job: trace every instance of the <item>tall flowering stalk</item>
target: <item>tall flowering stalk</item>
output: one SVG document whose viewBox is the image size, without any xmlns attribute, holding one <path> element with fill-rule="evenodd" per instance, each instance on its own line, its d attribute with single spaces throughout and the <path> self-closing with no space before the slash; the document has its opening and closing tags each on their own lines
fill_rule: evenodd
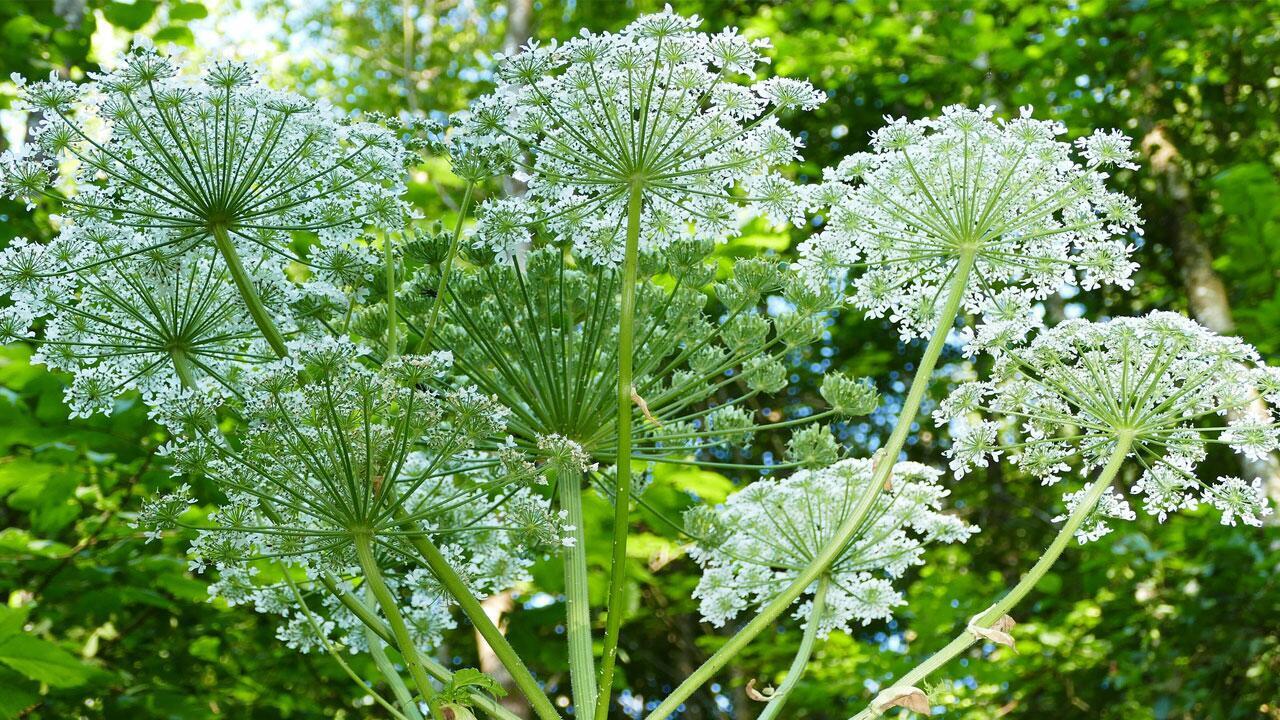
<svg viewBox="0 0 1280 720">
<path fill-rule="evenodd" d="M 74 375 L 66 397 L 74 415 L 106 414 L 120 395 L 136 391 L 173 437 L 163 453 L 178 473 L 220 493 L 216 510 L 196 521 L 191 486 L 145 502 L 139 520 L 153 539 L 176 527 L 193 531 L 192 569 L 218 571 L 213 591 L 280 619 L 278 639 L 302 652 L 326 650 L 363 686 L 339 648 L 368 652 L 393 695 L 373 698 L 396 719 L 515 718 L 486 692 L 498 686 L 477 673 L 452 673 L 430 656 L 460 609 L 502 662 L 540 720 L 561 715 L 479 600 L 528 580 L 534 556 L 561 555 L 573 715 L 607 719 L 621 628 L 630 504 L 645 504 L 643 462 L 769 473 L 714 507 L 694 507 L 679 525 L 704 572 L 695 594 L 713 625 L 755 614 L 646 717 L 663 720 L 787 611 L 805 623 L 799 651 L 760 717 L 779 718 L 819 643 L 831 632 L 888 618 L 905 599 L 893 585 L 935 543 L 964 542 L 976 529 L 946 510 L 941 471 L 899 459 L 941 355 L 962 315 L 978 318 L 957 333 L 967 355 L 992 354 L 992 377 L 958 387 L 934 416 L 952 427 L 951 468 L 959 477 L 1001 458 L 1051 486 L 1076 472 L 1097 477 L 1064 495 L 1063 527 L 1033 569 L 943 649 L 883 692 L 858 718 L 929 704 L 914 684 L 981 639 L 1012 643 L 1008 615 L 1073 541 L 1092 541 L 1135 512 L 1113 484 L 1132 461 L 1141 469 L 1129 491 L 1157 518 L 1205 502 L 1227 523 L 1257 524 L 1270 512 L 1257 481 L 1195 476 L 1210 443 L 1259 457 L 1280 449 L 1280 432 L 1271 410 L 1242 415 L 1246 397 L 1280 404 L 1280 375 L 1247 346 L 1172 314 L 1064 324 L 1030 338 L 1037 303 L 1064 286 L 1132 285 L 1131 237 L 1141 233 L 1134 201 L 1107 188 L 1112 168 L 1136 169 L 1127 137 L 1106 130 L 1066 143 L 1061 123 L 953 106 L 925 120 L 887 119 L 870 144 L 806 188 L 782 176 L 802 145 L 779 121 L 788 110 L 813 110 L 825 97 L 804 81 L 754 78 L 769 44 L 728 29 L 713 34 L 667 8 L 612 32 L 529 46 L 497 63 L 498 87 L 453 123 L 447 148 L 427 141 L 421 122 L 345 122 L 324 105 L 266 87 L 250 65 L 217 60 L 192 70 L 154 50 L 135 50 L 87 83 L 20 81 L 23 108 L 40 113 L 32 149 L 0 157 L 0 191 L 57 209 L 58 236 L 44 244 L 18 238 L 0 253 L 0 341 L 33 341 L 44 364 Z M 761 423 L 756 406 L 789 390 L 792 363 L 820 338 L 841 303 L 894 324 L 904 342 L 927 340 L 892 433 L 873 458 L 850 458 L 827 424 L 873 411 L 879 399 L 871 383 L 831 372 L 818 389 L 825 405 Z M 453 229 L 422 229 L 403 198 L 405 166 L 427 145 L 447 152 L 465 191 Z M 802 226 L 815 208 L 825 222 L 790 266 L 772 257 L 741 258 L 723 273 L 713 252 L 749 215 Z M 593 644 L 583 497 L 591 483 L 615 503 L 606 626 L 599 674 Z M 756 462 L 753 436 L 788 430 L 782 461 Z M 481 199 L 489 178 L 510 173 L 528 187 L 522 196 Z"/>
<path fill-rule="evenodd" d="M 579 707 L 595 703 L 595 718 L 607 716 L 621 620 L 632 470 L 631 453 L 637 275 L 640 249 L 661 249 L 680 237 L 723 237 L 731 232 L 735 209 L 744 205 L 786 220 L 795 218 L 799 195 L 769 169 L 795 159 L 800 142 L 776 123 L 778 114 L 791 108 L 812 109 L 825 98 L 807 83 L 778 77 L 744 86 L 738 79 L 753 76 L 767 43 L 747 40 L 730 29 L 714 35 L 699 32 L 700 19 L 676 15 L 668 5 L 664 12 L 642 17 L 616 34 L 584 34 L 563 44 L 529 45 L 500 65 L 498 90 L 477 102 L 463 128 L 479 141 L 504 147 L 529 190 L 524 198 L 504 200 L 480 211 L 484 234 L 501 256 L 511 257 L 528 234 L 520 229 L 535 220 L 590 262 L 621 267 L 618 332 L 616 505 L 613 562 L 599 699 L 590 683 L 574 690 Z"/>
<path fill-rule="evenodd" d="M 1010 644 L 1008 612 L 1035 587 L 1075 537 L 1081 545 L 1109 533 L 1108 520 L 1134 518 L 1126 499 L 1112 487 L 1126 463 L 1135 463 L 1141 471 L 1130 492 L 1143 496 L 1145 510 L 1163 522 L 1168 513 L 1205 502 L 1220 510 L 1223 524 L 1255 524 L 1272 512 L 1258 479 L 1249 484 L 1237 478 L 1223 478 L 1209 485 L 1192 472 L 1206 456 L 1206 444 L 1217 442 L 1245 455 L 1273 451 L 1280 442 L 1280 428 L 1271 415 L 1226 421 L 1227 416 L 1262 393 L 1271 404 L 1278 400 L 1275 368 L 1261 367 L 1256 350 L 1237 339 L 1218 336 L 1184 317 L 1167 311 L 1136 318 L 1117 318 L 1105 322 L 1069 321 L 1037 336 L 1027 347 L 1000 350 L 992 381 L 960 385 L 938 411 L 938 418 L 961 425 L 949 454 L 958 477 L 1007 452 L 1015 464 L 1047 485 L 1057 484 L 1067 472 L 1101 470 L 1083 489 L 1063 496 L 1069 513 L 1054 519 L 1064 524 L 1037 563 L 1000 600 L 974 618 L 952 642 L 887 688 L 857 719 L 876 717 L 916 684 L 983 638 Z M 983 419 L 988 414 L 1006 422 Z"/>
<path fill-rule="evenodd" d="M 621 407 L 616 396 L 618 306 L 610 302 L 621 279 L 618 269 L 589 264 L 578 268 L 565 249 L 553 244 L 531 248 L 520 263 L 498 264 L 479 236 L 463 255 L 470 267 L 451 271 L 447 260 L 425 265 L 406 285 L 404 301 L 411 327 L 442 318 L 429 344 L 452 351 L 459 371 L 512 410 L 508 426 L 514 445 L 553 466 L 558 496 L 571 524 L 581 529 L 581 485 L 585 476 L 622 505 L 633 495 L 643 502 L 640 477 L 620 496 L 609 473 L 621 464 L 624 445 L 617 419 L 620 408 L 631 416 L 630 460 L 700 465 L 713 468 L 754 468 L 747 455 L 753 434 L 805 425 L 778 469 L 839 458 L 833 434 L 819 423 L 864 414 L 874 409 L 878 397 L 869 385 L 832 374 L 821 391 L 830 408 L 808 415 L 761 425 L 752 403 L 779 395 L 790 383 L 785 357 L 821 337 L 835 297 L 790 277 L 776 261 L 749 259 L 737 261 L 733 278 L 707 287 L 715 275 L 708 242 L 677 240 L 661 255 L 643 253 L 641 279 L 636 288 L 638 346 L 634 354 L 633 394 Z M 584 593 L 567 593 L 569 644 L 576 655 L 575 668 L 590 668 L 590 622 Z M 566 554 L 566 585 L 585 588 L 585 557 L 577 547 Z M 421 294 L 437 284 L 436 273 L 451 274 L 449 297 L 423 304 Z M 766 308 L 769 296 L 785 301 L 788 310 L 770 315 Z M 593 682 L 578 669 L 577 686 Z M 659 284 L 658 278 L 674 279 L 672 288 Z"/>
<path fill-rule="evenodd" d="M 823 468 L 800 471 L 783 480 L 764 480 L 751 484 L 715 508 L 698 507 L 690 513 L 691 532 L 700 538 L 691 553 L 705 571 L 693 595 L 700 598 L 702 616 L 717 627 L 749 607 L 766 605 L 801 572 L 825 546 L 871 480 L 875 469 L 871 460 L 851 458 Z M 964 542 L 977 528 L 939 510 L 948 491 L 937 484 L 942 472 L 917 463 L 901 462 L 894 467 L 892 487 L 879 497 L 872 519 L 862 525 L 812 587 L 812 598 L 796 609 L 795 616 L 805 621 L 804 634 L 792 667 L 760 716 L 764 720 L 779 717 L 790 693 L 803 674 L 817 641 L 858 621 L 863 625 L 890 618 L 894 607 L 906 603 L 892 583 L 911 567 L 923 563 L 924 547 L 930 543 Z"/>
<path fill-rule="evenodd" d="M 1137 221 L 1134 201 L 1106 190 L 1103 166 L 1132 162 L 1124 136 L 1101 132 L 1075 145 L 1056 139 L 1065 130 L 1057 123 L 1031 119 L 1027 110 L 1016 120 L 994 122 L 990 108 L 971 110 L 952 105 L 939 118 L 914 121 L 899 119 L 872 133 L 872 152 L 849 157 L 808 195 L 817 206 L 827 208 L 828 227 L 801 246 L 802 262 L 816 285 L 843 279 L 852 271 L 850 303 L 874 316 L 887 315 L 907 341 L 927 333 L 928 341 L 891 436 L 880 450 L 874 477 L 827 542 L 797 578 L 646 717 L 664 718 L 772 623 L 821 576 L 865 522 L 892 473 L 951 330 L 962 310 L 981 312 L 991 321 L 969 333 L 975 343 L 1022 337 L 1028 326 L 1029 298 L 1042 297 L 1081 271 L 1081 285 L 1128 281 L 1130 246 L 1113 238 L 1134 229 Z"/>
</svg>

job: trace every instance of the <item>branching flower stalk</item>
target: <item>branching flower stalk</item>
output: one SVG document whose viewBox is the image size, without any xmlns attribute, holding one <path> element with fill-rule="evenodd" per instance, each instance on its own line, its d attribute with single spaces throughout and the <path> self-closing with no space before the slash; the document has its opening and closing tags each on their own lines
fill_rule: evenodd
<svg viewBox="0 0 1280 720">
<path fill-rule="evenodd" d="M 1208 503 L 1226 524 L 1259 524 L 1270 512 L 1258 481 L 1229 477 L 1207 483 L 1193 472 L 1214 444 L 1257 458 L 1280 450 L 1280 375 L 1250 348 L 1171 313 L 1038 328 L 1038 303 L 1063 287 L 1131 286 L 1138 205 L 1109 187 L 1112 169 L 1137 169 L 1127 137 L 1106 130 L 1066 143 L 1061 123 L 956 106 L 924 120 L 888 119 L 869 145 L 806 187 L 784 177 L 803 144 L 780 124 L 785 112 L 814 110 L 825 96 L 802 80 L 755 78 L 769 45 L 729 29 L 710 34 L 669 7 L 612 33 L 585 33 L 499 58 L 496 89 L 443 129 L 419 122 L 342 120 L 326 105 L 267 88 L 248 64 L 216 61 L 191 71 L 155 50 L 135 49 L 87 83 L 19 81 L 22 108 L 38 112 L 33 148 L 0 156 L 0 192 L 53 208 L 57 235 L 47 243 L 16 239 L 0 252 L 0 340 L 34 343 L 36 361 L 73 376 L 65 396 L 73 416 L 107 414 L 120 397 L 136 392 L 172 437 L 162 453 L 171 467 L 219 493 L 213 510 L 196 522 L 191 487 L 145 501 L 138 518 L 151 539 L 177 527 L 192 532 L 191 570 L 216 570 L 212 593 L 278 619 L 277 638 L 300 653 L 323 649 L 360 683 L 340 651 L 368 651 L 391 692 L 372 696 L 393 718 L 442 720 L 477 709 L 499 720 L 515 720 L 467 674 L 453 674 L 427 653 L 466 615 L 542 720 L 559 720 L 556 707 L 479 600 L 530 583 L 534 560 L 555 555 L 563 570 L 571 714 L 608 720 L 623 621 L 632 503 L 689 538 L 688 554 L 704 570 L 695 592 L 703 618 L 717 626 L 751 617 L 646 717 L 665 720 L 755 639 L 789 616 L 803 627 L 799 649 L 760 717 L 778 720 L 828 633 L 889 619 L 906 598 L 894 585 L 936 543 L 963 542 L 978 529 L 946 511 L 942 472 L 901 457 L 947 345 L 994 358 L 990 378 L 960 385 L 933 415 L 949 428 L 951 469 L 958 478 L 999 458 L 1050 486 L 1095 474 L 1063 494 L 1062 528 L 1032 569 L 948 645 L 885 690 L 856 720 L 928 702 L 915 685 L 984 638 L 1011 642 L 1008 612 L 1030 593 L 1072 542 L 1089 543 L 1136 514 L 1114 484 L 1131 462 L 1144 511 L 1157 517 Z M 904 343 L 925 342 L 891 432 L 872 458 L 852 457 L 830 426 L 873 411 L 880 400 L 871 382 L 828 372 L 814 400 L 795 403 L 792 382 L 842 304 L 895 325 Z M 680 522 L 658 513 L 644 493 L 659 463 L 738 472 L 752 480 L 718 506 L 695 505 Z M 464 187 L 456 221 L 425 229 L 404 200 L 404 169 L 424 148 L 446 154 Z M 591 602 L 584 503 L 591 495 L 612 503 L 611 562 L 598 669 Z M 821 222 L 790 265 L 767 253 L 728 262 L 716 246 L 758 220 L 778 227 Z M 487 196 L 492 178 L 511 174 L 528 188 L 520 197 Z M 787 440 L 778 457 L 753 439 Z M 384 648 L 398 651 L 408 683 Z"/>
<path fill-rule="evenodd" d="M 1037 562 L 1003 598 L 972 619 L 967 627 L 950 642 L 927 660 L 905 674 L 882 692 L 866 709 L 854 716 L 849 720 L 869 720 L 881 716 L 887 708 L 878 699 L 882 697 L 892 697 L 896 689 L 911 688 L 985 638 L 983 631 L 992 628 L 1029 594 L 1059 558 L 1081 527 L 1089 520 L 1098 502 L 1112 486 L 1124 463 L 1133 441 L 1126 435 L 1121 435 L 1118 440 L 1106 465 L 1095 480 L 1089 485 L 1085 496 L 1070 515 Z"/>
<path fill-rule="evenodd" d="M 766 605 L 811 563 L 856 508 L 856 500 L 866 496 L 866 486 L 876 481 L 872 460 L 848 459 L 823 468 L 800 471 L 783 480 L 762 480 L 747 486 L 716 508 L 697 507 L 689 513 L 690 534 L 700 539 L 690 553 L 705 569 L 694 596 L 700 598 L 702 616 L 717 627 L 749 607 Z M 797 608 L 794 616 L 806 622 L 803 642 L 788 678 L 765 711 L 771 717 L 780 712 L 788 694 L 799 678 L 816 638 L 825 639 L 832 631 L 848 631 L 851 623 L 890 619 L 893 608 L 906 602 L 891 582 L 921 561 L 926 544 L 962 542 L 978 529 L 940 510 L 947 491 L 937 484 L 942 472 L 916 463 L 896 463 L 892 478 L 869 518 L 809 589 L 813 599 Z"/>
<path fill-rule="evenodd" d="M 1144 509 L 1162 521 L 1173 511 L 1205 502 L 1221 510 L 1223 524 L 1259 524 L 1271 511 L 1258 480 L 1250 485 L 1236 478 L 1222 478 L 1215 484 L 1202 483 L 1191 471 L 1204 459 L 1206 443 L 1223 444 L 1243 454 L 1272 451 L 1280 441 L 1280 428 L 1271 416 L 1238 418 L 1223 426 L 1204 424 L 1221 421 L 1260 393 L 1269 403 L 1278 400 L 1274 369 L 1259 365 L 1258 352 L 1237 339 L 1217 336 L 1185 317 L 1167 312 L 1155 312 L 1139 318 L 1118 318 L 1105 322 L 1070 321 L 1038 335 L 1028 346 L 998 348 L 994 380 L 960 385 L 937 411 L 938 420 L 958 425 L 950 454 L 958 477 L 1007 452 L 1018 466 L 1048 485 L 1058 484 L 1074 463 L 1087 470 L 1102 466 L 1100 474 L 1082 490 L 1063 496 L 1070 514 L 1044 554 L 1006 595 L 977 617 L 955 639 L 884 692 L 911 687 L 968 649 L 1032 591 L 1075 537 L 1081 545 L 1109 533 L 1108 520 L 1134 518 L 1125 498 L 1112 487 L 1126 461 L 1134 461 L 1143 470 L 1131 492 L 1144 495 Z M 884 709 L 873 702 L 856 720 L 875 717 Z M 995 421 L 972 418 L 987 413 L 1006 417 L 1007 429 Z"/>
<path fill-rule="evenodd" d="M 1101 165 L 1131 162 L 1124 143 L 1101 134 L 1081 145 L 1082 163 L 1073 161 L 1071 145 L 1055 139 L 1065 130 L 1057 123 L 1031 120 L 1028 109 L 1018 120 L 994 123 L 989 107 L 974 111 L 953 105 L 939 118 L 910 122 L 900 118 L 872 134 L 873 153 L 851 156 L 810 194 L 816 205 L 830 207 L 830 226 L 800 247 L 815 283 L 825 283 L 833 272 L 840 279 L 850 268 L 867 270 L 854 279 L 850 302 L 874 316 L 889 313 L 905 340 L 918 336 L 921 328 L 930 328 L 929 339 L 891 435 L 881 450 L 873 479 L 828 544 L 793 582 L 647 715 L 650 720 L 665 718 L 770 625 L 821 576 L 866 520 L 902 451 L 949 334 L 962 310 L 987 314 L 993 320 L 972 334 L 971 344 L 1024 335 L 1028 326 L 1029 304 L 1018 300 L 1041 296 L 1073 277 L 1076 266 L 1086 268 L 1086 285 L 1125 281 L 1133 269 L 1126 258 L 1132 248 L 1109 239 L 1135 227 L 1137 210 L 1129 199 L 1105 190 Z M 1059 261 L 1074 243 L 1081 260 Z M 1097 149 L 1106 140 L 1107 153 Z"/>
<path fill-rule="evenodd" d="M 582 260 L 622 267 L 618 332 L 617 421 L 618 436 L 612 566 L 600 683 L 603 690 L 593 715 L 599 720 L 607 718 L 622 615 L 632 473 L 631 440 L 636 281 L 640 250 L 657 250 L 682 237 L 728 235 L 733 210 L 745 202 L 786 221 L 797 217 L 798 195 L 768 169 L 794 159 L 798 142 L 775 123 L 778 112 L 792 108 L 812 109 L 825 98 L 805 82 L 775 78 L 748 87 L 737 84 L 737 77 L 753 75 L 767 42 L 752 42 L 729 30 L 714 36 L 698 32 L 699 18 L 678 16 L 668 6 L 664 12 L 642 17 L 616 34 L 586 34 L 560 45 L 540 46 L 532 43 L 502 63 L 498 91 L 477 102 L 465 127 L 480 142 L 506 147 L 529 190 L 524 198 L 503 200 L 482 213 L 480 238 L 503 258 L 511 258 L 528 236 L 520 227 L 535 220 L 568 243 Z M 743 185 L 746 199 L 732 192 Z"/>
</svg>

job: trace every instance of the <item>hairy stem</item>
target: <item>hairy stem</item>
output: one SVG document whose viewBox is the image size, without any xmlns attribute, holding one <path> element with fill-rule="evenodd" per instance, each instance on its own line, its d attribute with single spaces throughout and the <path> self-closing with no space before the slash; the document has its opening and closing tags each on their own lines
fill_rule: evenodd
<svg viewBox="0 0 1280 720">
<path fill-rule="evenodd" d="M 637 282 L 638 250 L 643 193 L 641 185 L 636 182 L 630 190 L 621 294 L 618 349 L 619 373 L 617 399 L 617 452 L 616 485 L 611 570 L 607 606 L 606 634 L 604 639 L 599 685 L 600 691 L 595 710 L 595 720 L 607 720 L 623 613 L 631 491 L 632 387 L 635 299 L 635 287 Z"/>
<path fill-rule="evenodd" d="M 210 228 L 213 235 L 216 249 L 222 257 L 234 283 L 250 315 L 268 343 L 276 354 L 281 357 L 289 355 L 283 336 L 275 324 L 268 310 L 263 303 L 251 278 L 245 269 L 226 227 L 215 223 Z"/>
<path fill-rule="evenodd" d="M 418 345 L 418 352 L 424 352 L 428 350 L 441 307 L 446 301 L 445 293 L 448 289 L 448 280 L 459 249 L 463 224 L 474 192 L 474 182 L 468 181 L 458 210 L 459 214 L 452 235 L 449 249 L 445 261 L 441 266 L 441 276 L 437 284 L 436 293 Z"/>
<path fill-rule="evenodd" d="M 409 541 L 423 558 L 435 576 L 458 603 L 460 608 L 483 638 L 489 643 L 494 653 L 511 674 L 517 686 L 529 701 L 536 714 L 543 720 L 559 720 L 558 714 L 528 669 L 502 633 L 485 612 L 483 607 L 435 544 L 424 535 L 416 533 L 407 535 Z M 397 520 L 404 522 L 406 515 L 402 508 L 396 511 Z"/>
<path fill-rule="evenodd" d="M 825 611 L 826 596 L 829 586 L 829 577 L 824 575 L 818 582 L 808 622 L 803 634 L 801 642 L 792 664 L 784 681 L 777 689 L 760 715 L 757 720 L 773 720 L 778 717 L 790 694 L 798 684 L 804 673 L 814 648 L 821 617 Z"/>
<path fill-rule="evenodd" d="M 353 536 L 357 557 L 366 581 L 391 630 L 397 649 L 399 649 L 418 691 L 427 702 L 434 720 L 444 720 L 435 700 L 436 691 L 414 651 L 415 646 L 396 599 L 384 581 L 376 560 L 371 539 L 367 533 L 358 533 Z"/>
<path fill-rule="evenodd" d="M 561 508 L 567 515 L 567 522 L 573 526 L 572 536 L 574 545 L 563 550 L 566 605 L 566 632 L 569 651 L 570 678 L 575 708 L 580 708 L 583 713 L 591 712 L 596 706 L 596 683 L 588 586 L 588 575 L 583 524 L 582 487 L 580 473 L 572 468 L 556 467 L 556 478 Z"/>
<path fill-rule="evenodd" d="M 989 628 L 1028 595 L 1059 558 L 1073 538 L 1076 532 L 1093 511 L 1123 465 L 1132 442 L 1132 434 L 1124 434 L 1119 437 L 1106 465 L 1098 477 L 1087 489 L 1086 495 L 1072 512 L 1047 549 L 1035 564 L 1005 596 L 973 620 L 975 627 Z M 966 628 L 941 650 L 908 672 L 890 687 L 911 687 L 958 656 L 981 639 Z M 868 720 L 882 713 L 871 705 L 850 720 Z"/>
<path fill-rule="evenodd" d="M 765 606 L 762 610 L 684 681 L 654 710 L 646 716 L 647 720 L 665 720 L 694 692 L 722 668 L 748 644 L 776 621 L 835 560 L 860 529 L 890 477 L 898 456 L 904 446 L 949 333 L 960 310 L 966 286 L 976 259 L 973 250 L 962 254 L 949 286 L 946 300 L 905 399 L 893 431 L 885 446 L 877 453 L 879 460 L 874 466 L 873 477 L 850 514 L 836 531 L 831 539 L 788 587 Z"/>
</svg>

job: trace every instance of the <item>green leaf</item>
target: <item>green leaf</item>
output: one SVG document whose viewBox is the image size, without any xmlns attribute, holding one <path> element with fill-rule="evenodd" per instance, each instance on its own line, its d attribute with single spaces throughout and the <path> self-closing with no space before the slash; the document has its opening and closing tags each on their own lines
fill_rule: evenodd
<svg viewBox="0 0 1280 720">
<path fill-rule="evenodd" d="M 194 36 L 191 30 L 183 26 L 170 26 L 160 30 L 154 34 L 153 39 L 156 43 L 173 43 L 190 46 L 194 44 Z"/>
<path fill-rule="evenodd" d="M 54 687 L 74 687 L 84 684 L 96 671 L 53 643 L 25 634 L 17 634 L 0 639 L 0 662 L 27 677 Z"/>
<path fill-rule="evenodd" d="M 34 683 L 23 676 L 0 666 L 0 718 L 16 718 L 33 706 L 39 701 L 38 687 Z"/>
<path fill-rule="evenodd" d="M 49 477 L 56 470 L 56 466 L 32 461 L 27 459 L 20 458 L 0 465 L 0 497 L 15 491 L 33 496 L 37 495 L 43 488 Z"/>
<path fill-rule="evenodd" d="M 107 4 L 103 9 L 103 15 L 111 24 L 124 29 L 135 31 L 141 29 L 154 15 L 157 5 L 153 0 L 134 0 L 130 2 L 116 0 Z"/>
<path fill-rule="evenodd" d="M 29 607 L 10 608 L 0 605 L 0 638 L 2 638 L 21 633 L 23 625 L 29 613 Z"/>
<path fill-rule="evenodd" d="M 208 10 L 204 5 L 198 2 L 186 2 L 175 5 L 169 10 L 169 18 L 171 22 L 180 21 L 188 21 L 202 19 L 208 16 Z"/>
<path fill-rule="evenodd" d="M 18 528 L 6 528 L 0 531 L 0 557 L 5 559 L 32 556 L 47 558 L 57 558 L 64 557 L 71 552 L 71 548 L 58 542 L 32 536 L 28 531 Z"/>
</svg>

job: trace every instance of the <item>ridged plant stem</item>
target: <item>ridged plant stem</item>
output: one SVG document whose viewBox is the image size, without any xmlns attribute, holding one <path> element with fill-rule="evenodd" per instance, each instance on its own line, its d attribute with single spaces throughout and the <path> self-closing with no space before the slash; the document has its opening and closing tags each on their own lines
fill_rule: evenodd
<svg viewBox="0 0 1280 720">
<path fill-rule="evenodd" d="M 826 596 L 829 588 L 829 577 L 824 574 L 818 583 L 808 621 L 800 645 L 785 679 L 772 696 L 757 720 L 774 720 L 778 717 L 790 694 L 802 678 L 816 643 L 817 632 L 825 609 Z"/>
<path fill-rule="evenodd" d="M 638 269 L 638 249 L 643 201 L 642 184 L 638 181 L 630 188 L 621 291 L 618 348 L 617 429 L 616 483 L 611 570 L 607 606 L 607 617 L 600 672 L 599 693 L 594 716 L 597 720 L 607 720 L 623 613 L 629 527 L 629 509 L 631 497 L 632 409 L 635 299 Z"/>
<path fill-rule="evenodd" d="M 281 357 L 288 356 L 288 351 L 283 336 L 275 324 L 270 313 L 263 303 L 251 278 L 245 269 L 227 229 L 224 225 L 214 223 L 210 228 L 216 248 L 226 265 L 229 273 L 249 313 L 263 336 L 276 354 Z"/>
<path fill-rule="evenodd" d="M 356 533 L 353 537 L 357 558 L 366 582 L 384 616 L 391 631 L 397 648 L 400 652 L 418 691 L 427 702 L 434 720 L 445 720 L 435 699 L 436 691 L 415 652 L 415 646 L 396 599 L 383 579 L 373 549 L 372 540 L 368 534 Z"/>
<path fill-rule="evenodd" d="M 1102 472 L 1088 487 L 1085 495 L 1070 515 L 1051 543 L 1036 563 L 1004 597 L 974 619 L 976 627 L 989 628 L 1027 596 L 1060 557 L 1080 527 L 1093 511 L 1122 467 L 1132 443 L 1132 435 L 1121 435 Z M 933 672 L 945 665 L 979 641 L 979 637 L 966 628 L 942 649 L 907 673 L 890 687 L 912 687 Z M 877 717 L 882 714 L 871 705 L 850 720 L 866 720 Z"/>
<path fill-rule="evenodd" d="M 584 713 L 595 709 L 597 693 L 588 584 L 588 572 L 586 559 L 581 474 L 573 468 L 556 467 L 556 481 L 561 508 L 566 514 L 566 521 L 575 528 L 571 534 L 574 545 L 563 550 L 566 606 L 566 632 L 569 651 L 570 678 L 575 708 L 582 708 Z"/>
<path fill-rule="evenodd" d="M 383 647 L 384 642 L 371 627 L 365 626 L 365 632 L 366 644 L 377 668 L 387 682 L 399 706 L 410 720 L 423 720 L 419 707 L 412 694 L 404 683 L 398 671 L 388 657 Z"/>
<path fill-rule="evenodd" d="M 536 715 L 542 720 L 559 720 L 559 715 L 528 669 L 500 630 L 488 616 L 479 601 L 471 592 L 465 582 L 432 541 L 423 534 L 410 534 L 405 537 L 424 560 L 437 579 L 457 602 L 460 608 L 483 638 L 489 643 L 495 655 L 512 676 L 513 680 L 529 702 Z M 397 520 L 405 521 L 406 513 L 401 509 L 396 512 Z"/>
<path fill-rule="evenodd" d="M 879 460 L 874 465 L 872 478 L 853 510 L 833 535 L 831 539 L 789 586 L 772 600 L 748 623 L 726 641 L 724 645 L 686 679 L 655 709 L 646 716 L 646 720 L 666 720 L 695 691 L 709 680 L 755 638 L 771 626 L 830 566 L 860 529 L 891 476 L 899 454 L 904 446 L 922 401 L 932 379 L 932 374 L 960 309 L 966 287 L 976 259 L 976 250 L 962 253 L 949 285 L 946 299 L 909 389 L 893 431 L 885 446 L 877 454 Z"/>
</svg>

